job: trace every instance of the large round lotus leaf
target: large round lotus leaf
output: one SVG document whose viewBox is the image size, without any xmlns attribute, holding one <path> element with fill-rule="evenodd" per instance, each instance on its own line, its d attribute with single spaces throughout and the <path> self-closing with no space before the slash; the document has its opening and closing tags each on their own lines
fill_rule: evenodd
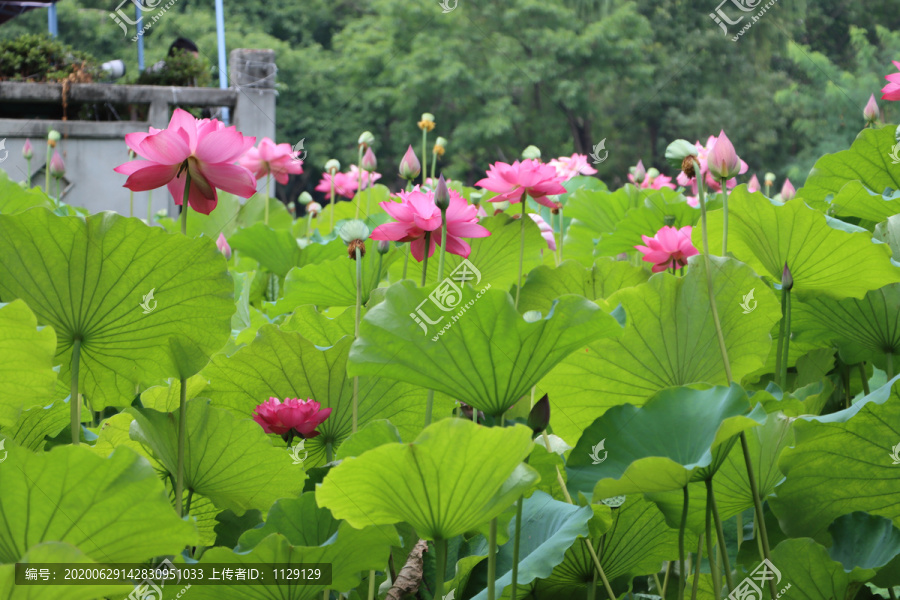
<svg viewBox="0 0 900 600">
<path fill-rule="evenodd" d="M 809 207 L 799 199 L 782 204 L 769 200 L 760 192 L 750 193 L 740 186 L 729 198 L 729 251 L 737 258 L 745 262 L 757 272 L 780 282 L 786 263 L 794 280 L 793 291 L 799 293 L 812 292 L 838 298 L 862 298 L 866 292 L 900 281 L 900 269 L 892 265 L 890 248 L 886 244 L 873 243 L 871 234 L 866 231 L 849 232 L 831 226 L 823 214 Z M 709 240 L 722 239 L 723 211 L 712 211 L 708 217 Z M 702 247 L 702 232 L 700 227 L 693 229 L 692 239 L 696 247 Z"/>
<path fill-rule="evenodd" d="M 0 216 L 0 295 L 4 300 L 23 299 L 35 313 L 40 324 L 52 326 L 57 336 L 57 362 L 62 364 L 60 380 L 69 381 L 74 342 L 81 339 L 79 389 L 97 410 L 105 406 L 127 406 L 133 399 L 135 382 L 171 376 L 189 376 L 198 372 L 225 343 L 231 331 L 230 320 L 234 312 L 233 285 L 223 257 L 211 239 L 194 239 L 146 226 L 137 218 L 124 218 L 109 212 L 86 217 L 59 217 L 39 207 L 15 216 Z"/>
<path fill-rule="evenodd" d="M 541 383 L 544 392 L 549 393 L 552 407 L 554 433 L 569 441 L 577 439 L 586 425 L 612 407 L 627 402 L 639 406 L 661 389 L 697 383 L 727 384 L 708 295 L 704 261 L 699 256 L 690 258 L 687 274 L 682 278 L 663 273 L 652 276 L 646 284 L 622 290 L 609 298 L 605 304 L 613 308 L 620 304 L 626 320 L 624 334 L 618 339 L 599 339 L 561 362 Z M 772 344 L 770 331 L 781 315 L 778 298 L 751 269 L 736 260 L 713 257 L 711 261 L 715 297 L 734 380 L 738 381 L 762 366 Z M 747 313 L 741 304 L 753 309 Z"/>
<path fill-rule="evenodd" d="M 17 183 L 10 180 L 5 170 L 0 170 L 0 214 L 14 214 L 19 213 L 34 207 L 38 207 L 51 208 L 51 202 L 46 194 L 40 188 L 33 188 L 29 190 L 22 189 Z"/>
<path fill-rule="evenodd" d="M 637 493 L 660 492 L 684 488 L 688 483 L 709 477 L 727 456 L 736 435 L 765 421 L 765 412 L 760 405 L 752 412 L 746 393 L 736 384 L 730 386 L 699 390 L 683 387 L 664 390 L 641 407 L 626 404 L 612 408 L 588 427 L 569 456 L 567 465 L 568 489 L 573 496 L 580 492 L 598 499 Z"/>
<path fill-rule="evenodd" d="M 855 512 L 838 518 L 828 527 L 833 543 L 829 551 L 830 558 L 842 564 L 846 572 L 851 572 L 861 580 L 871 578 L 879 570 L 900 554 L 900 530 L 888 519 L 861 512 Z"/>
<path fill-rule="evenodd" d="M 447 394 L 492 415 L 501 415 L 520 399 L 560 360 L 592 341 L 621 334 L 621 329 L 615 320 L 584 297 L 570 295 L 561 297 L 553 309 L 539 321 L 526 322 L 515 309 L 512 298 L 504 291 L 482 288 L 480 292 L 467 285 L 454 289 L 446 296 L 439 295 L 445 288 L 418 288 L 412 281 L 403 281 L 388 288 L 385 300 L 370 310 L 361 324 L 360 336 L 352 346 L 348 371 L 351 375 L 378 375 L 412 383 Z"/>
<path fill-rule="evenodd" d="M 424 539 L 449 539 L 474 529 L 498 516 L 538 480 L 538 472 L 522 463 L 533 445 L 531 430 L 521 425 L 505 428 L 485 428 L 463 419 L 450 418 L 439 421 L 426 428 L 413 443 L 384 445 L 344 461 L 330 471 L 316 491 L 318 505 L 328 508 L 336 518 L 343 519 L 355 527 L 406 522 L 414 527 L 418 536 Z"/>
</svg>

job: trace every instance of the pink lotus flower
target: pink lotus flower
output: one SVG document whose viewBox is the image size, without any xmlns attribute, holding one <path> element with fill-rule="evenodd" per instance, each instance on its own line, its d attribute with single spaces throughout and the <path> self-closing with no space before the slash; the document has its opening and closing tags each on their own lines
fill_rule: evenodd
<svg viewBox="0 0 900 600">
<path fill-rule="evenodd" d="M 487 172 L 487 177 L 477 182 L 477 186 L 499 194 L 488 201 L 493 202 L 508 201 L 512 203 L 519 203 L 526 194 L 542 205 L 553 208 L 557 205 L 546 196 L 566 193 L 566 189 L 562 185 L 563 178 L 558 175 L 555 168 L 550 165 L 545 165 L 536 159 L 527 159 L 520 162 L 516 161 L 511 165 L 502 162 L 498 162 L 491 166 Z"/>
<path fill-rule="evenodd" d="M 377 226 L 370 237 L 374 240 L 383 240 L 411 242 L 410 250 L 414 258 L 421 262 L 425 255 L 425 232 L 432 232 L 427 250 L 429 257 L 433 256 L 435 246 L 443 243 L 441 229 L 442 223 L 440 209 L 434 204 L 434 192 L 424 192 L 418 184 L 409 192 L 399 192 L 400 202 L 387 201 L 379 204 L 396 221 Z M 447 252 L 467 258 L 472 248 L 460 238 L 489 237 L 490 232 L 478 224 L 477 207 L 468 204 L 458 192 L 449 189 L 450 199 L 447 211 Z"/>
<path fill-rule="evenodd" d="M 331 192 L 331 181 L 334 180 L 335 194 L 341 196 L 351 199 L 355 196 L 358 184 L 357 177 L 347 173 L 337 172 L 333 177 L 328 173 L 324 173 L 322 179 L 315 188 L 316 191 L 324 192 L 328 196 Z"/>
<path fill-rule="evenodd" d="M 541 234 L 547 243 L 550 250 L 552 251 L 556 251 L 557 247 L 555 240 L 554 232 L 551 226 L 539 215 L 535 213 L 528 213 L 528 215 L 538 226 L 541 232 Z"/>
<path fill-rule="evenodd" d="M 792 199 L 796 196 L 796 191 L 794 187 L 788 179 L 786 179 L 783 185 L 781 192 L 781 198 L 784 203 Z"/>
<path fill-rule="evenodd" d="M 885 76 L 885 78 L 890 82 L 882 89 L 883 95 L 881 99 L 892 101 L 900 101 L 900 73 L 893 73 Z M 892 61 L 895 67 L 900 71 L 900 61 Z"/>
<path fill-rule="evenodd" d="M 258 180 L 268 175 L 272 175 L 279 184 L 288 184 L 289 174 L 299 174 L 303 172 L 302 161 L 298 160 L 290 145 L 286 143 L 276 144 L 270 139 L 265 136 L 259 143 L 258 147 L 251 147 L 237 162 L 248 169 Z"/>
<path fill-rule="evenodd" d="M 748 167 L 738 156 L 733 145 L 723 130 L 722 130 L 707 157 L 707 166 L 710 174 L 718 180 L 725 179 L 730 179 L 747 171 Z"/>
<path fill-rule="evenodd" d="M 124 186 L 133 191 L 147 191 L 166 185 L 176 205 L 182 205 L 186 178 L 183 173 L 179 176 L 180 169 L 186 164 L 191 177 L 191 185 L 188 195 L 189 206 L 202 214 L 210 214 L 217 205 L 217 188 L 248 199 L 255 193 L 255 179 L 247 168 L 233 163 L 252 146 L 256 138 L 243 136 L 234 126 L 228 127 L 216 119 L 198 120 L 182 109 L 175 109 L 167 129 L 159 130 L 151 127 L 149 133 L 138 132 L 126 135 L 125 140 L 130 149 L 148 160 L 133 160 L 116 167 L 115 171 L 129 176 Z"/>
<path fill-rule="evenodd" d="M 569 157 L 560 157 L 549 161 L 549 165 L 554 167 L 559 175 L 566 181 L 578 175 L 589 175 L 596 174 L 597 170 L 591 167 L 587 160 L 587 156 L 575 153 Z"/>
<path fill-rule="evenodd" d="M 216 241 L 216 245 L 219 251 L 224 255 L 225 255 L 226 259 L 231 259 L 232 251 L 224 235 L 220 233 Z"/>
<path fill-rule="evenodd" d="M 49 174 L 55 178 L 60 178 L 65 175 L 66 167 L 64 162 L 58 151 L 55 149 L 49 164 Z"/>
<path fill-rule="evenodd" d="M 697 158 L 701 168 L 701 174 L 704 178 L 705 183 L 708 191 L 713 192 L 721 192 L 721 186 L 719 182 L 709 171 L 707 163 L 709 153 L 713 150 L 716 142 L 716 136 L 709 136 L 706 146 L 702 146 L 699 142 L 696 142 L 696 148 L 698 153 Z M 696 178 L 689 178 L 682 172 L 677 175 L 677 184 L 691 189 L 692 195 L 697 196 L 697 185 Z M 737 180 L 731 177 L 726 183 L 728 189 L 734 188 L 737 184 Z M 740 173 L 744 173 L 748 170 L 748 166 L 744 161 L 740 161 Z"/>
<path fill-rule="evenodd" d="M 670 268 L 677 268 L 686 266 L 688 257 L 698 254 L 698 250 L 692 245 L 691 238 L 692 227 L 688 226 L 678 229 L 674 227 L 663 226 L 654 237 L 641 236 L 646 246 L 634 246 L 644 254 L 643 260 L 654 264 L 652 272 L 657 274 Z"/>
<path fill-rule="evenodd" d="M 26 140 L 23 146 L 22 154 L 25 159 L 31 159 L 33 156 L 33 147 L 31 143 L 30 138 L 26 138 Z"/>
<path fill-rule="evenodd" d="M 318 436 L 320 432 L 314 430 L 327 419 L 332 412 L 332 408 L 321 409 L 320 403 L 310 399 L 303 401 L 296 398 L 286 398 L 283 403 L 277 398 L 270 397 L 270 399 L 256 407 L 253 420 L 262 426 L 265 432 L 282 435 L 292 430 L 298 435 L 304 438 L 312 438 Z"/>
<path fill-rule="evenodd" d="M 382 175 L 374 171 L 370 172 L 363 169 L 362 172 L 362 190 L 366 189 L 372 185 L 378 180 L 381 179 Z M 351 165 L 350 170 L 348 174 L 358 183 L 360 170 L 356 165 Z"/>
<path fill-rule="evenodd" d="M 671 182 L 673 178 L 661 174 L 655 169 L 646 170 L 641 160 L 635 168 L 634 173 L 629 173 L 628 178 L 631 183 L 643 189 L 660 189 L 665 188 L 676 189 L 677 186 Z M 643 178 L 639 185 L 637 180 L 643 173 Z"/>
<path fill-rule="evenodd" d="M 759 192 L 761 188 L 760 184 L 756 175 L 754 174 L 748 184 L 748 191 L 752 193 Z"/>
</svg>

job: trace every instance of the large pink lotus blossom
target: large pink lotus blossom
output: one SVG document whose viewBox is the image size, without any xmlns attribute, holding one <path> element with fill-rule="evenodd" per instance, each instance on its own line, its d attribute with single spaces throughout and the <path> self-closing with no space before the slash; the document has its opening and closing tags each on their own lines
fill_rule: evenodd
<svg viewBox="0 0 900 600">
<path fill-rule="evenodd" d="M 303 401 L 296 398 L 286 398 L 283 403 L 277 398 L 271 396 L 270 399 L 256 407 L 253 420 L 263 427 L 265 432 L 282 435 L 292 430 L 298 435 L 304 438 L 312 438 L 318 436 L 320 432 L 314 430 L 330 416 L 332 408 L 321 409 L 320 403 L 310 399 Z"/>
<path fill-rule="evenodd" d="M 721 192 L 721 186 L 718 180 L 709 172 L 708 165 L 708 155 L 714 148 L 717 138 L 714 136 L 710 136 L 705 146 L 701 145 L 698 140 L 696 147 L 698 153 L 697 160 L 708 191 L 713 192 Z M 692 178 L 688 178 L 682 171 L 677 177 L 677 181 L 680 185 L 691 189 L 693 195 L 697 196 L 697 186 L 696 177 Z M 736 178 L 729 178 L 726 183 L 728 189 L 734 188 L 737 184 Z M 744 161 L 740 160 L 740 173 L 744 173 L 748 170 L 748 166 Z"/>
<path fill-rule="evenodd" d="M 556 170 L 553 166 L 542 164 L 538 159 L 527 159 L 520 162 L 516 161 L 511 165 L 506 163 L 498 162 L 491 166 L 487 172 L 487 177 L 478 181 L 475 185 L 499 194 L 488 201 L 493 202 L 509 201 L 511 203 L 519 203 L 526 194 L 539 203 L 552 209 L 557 205 L 546 196 L 567 193 L 562 184 L 563 178 L 557 174 Z"/>
<path fill-rule="evenodd" d="M 538 226 L 543 237 L 547 243 L 550 250 L 555 252 L 557 248 L 553 229 L 539 214 L 533 213 L 528 213 L 528 215 Z"/>
<path fill-rule="evenodd" d="M 374 171 L 370 172 L 362 169 L 362 191 L 373 185 L 377 180 L 381 179 L 382 175 Z M 350 166 L 350 169 L 348 175 L 352 176 L 358 185 L 360 169 L 355 164 Z"/>
<path fill-rule="evenodd" d="M 698 250 L 693 246 L 691 239 L 692 226 L 687 226 L 680 229 L 668 226 L 663 226 L 654 237 L 641 236 L 646 246 L 634 246 L 644 254 L 643 260 L 654 264 L 652 272 L 657 274 L 670 268 L 677 268 L 686 266 L 688 257 L 698 254 Z"/>
<path fill-rule="evenodd" d="M 337 172 L 333 177 L 334 183 L 335 194 L 341 196 L 351 199 L 355 196 L 358 184 L 358 178 L 348 173 Z M 315 188 L 316 191 L 324 192 L 328 197 L 331 192 L 331 187 L 332 175 L 328 173 L 323 173 L 323 177 L 319 183 Z"/>
<path fill-rule="evenodd" d="M 566 181 L 578 175 L 589 175 L 596 174 L 597 170 L 591 167 L 585 155 L 575 153 L 569 157 L 561 157 L 550 160 L 548 164 L 556 169 L 558 175 L 562 177 Z"/>
<path fill-rule="evenodd" d="M 201 214 L 209 214 L 217 205 L 217 188 L 247 199 L 255 193 L 255 178 L 247 168 L 233 163 L 254 144 L 256 138 L 243 136 L 234 126 L 228 127 L 216 119 L 197 119 L 182 109 L 175 109 L 167 129 L 160 130 L 150 127 L 149 133 L 137 132 L 126 135 L 125 140 L 130 149 L 148 160 L 133 160 L 116 167 L 114 171 L 129 176 L 124 186 L 133 191 L 147 191 L 166 185 L 176 205 L 182 205 L 186 176 L 180 170 L 185 163 L 191 176 L 191 185 L 188 195 L 189 206 Z"/>
<path fill-rule="evenodd" d="M 892 101 L 900 101 L 900 73 L 893 73 L 885 76 L 885 78 L 890 82 L 882 89 L 883 95 L 881 99 Z M 895 67 L 900 71 L 900 61 L 892 61 Z"/>
<path fill-rule="evenodd" d="M 641 159 L 635 169 L 635 173 L 628 173 L 628 178 L 631 183 L 643 189 L 660 189 L 665 188 L 676 189 L 676 185 L 672 183 L 672 178 L 661 174 L 655 169 L 645 170 Z M 643 178 L 639 185 L 635 174 L 643 173 Z"/>
<path fill-rule="evenodd" d="M 257 180 L 269 175 L 273 176 L 278 183 L 288 184 L 289 174 L 299 174 L 303 172 L 301 159 L 300 161 L 288 143 L 275 144 L 271 139 L 264 137 L 259 143 L 258 147 L 252 147 L 242 156 L 238 162 L 252 172 Z"/>
<path fill-rule="evenodd" d="M 433 255 L 436 245 L 442 245 L 442 223 L 440 209 L 434 204 L 434 193 L 430 191 L 423 191 L 418 184 L 409 192 L 399 192 L 400 202 L 386 201 L 379 204 L 396 221 L 377 226 L 370 237 L 374 240 L 383 240 L 411 242 L 410 249 L 414 258 L 421 262 L 425 255 L 425 233 L 431 232 L 427 251 L 429 258 Z M 447 212 L 447 251 L 467 258 L 472 248 L 460 238 L 488 237 L 491 233 L 477 223 L 477 207 L 469 204 L 457 191 L 449 190 L 450 200 Z"/>
</svg>

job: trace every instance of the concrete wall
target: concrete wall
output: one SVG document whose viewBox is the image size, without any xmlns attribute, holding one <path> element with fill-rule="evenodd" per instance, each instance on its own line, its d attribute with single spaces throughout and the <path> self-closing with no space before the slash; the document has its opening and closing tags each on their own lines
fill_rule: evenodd
<svg viewBox="0 0 900 600">
<path fill-rule="evenodd" d="M 5 140 L 6 156 L 0 149 L 0 168 L 16 181 L 25 180 L 27 172 L 26 162 L 21 153 L 26 138 L 30 138 L 35 151 L 31 162 L 32 184 L 43 187 L 47 132 L 53 128 L 63 136 L 57 147 L 66 164 L 64 201 L 75 206 L 82 206 L 93 212 L 110 210 L 129 215 L 129 190 L 123 187 L 126 177 L 112 170 L 129 159 L 124 137 L 129 132 L 148 131 L 149 125 L 163 129 L 168 123 L 173 103 L 191 106 L 230 107 L 232 124 L 245 135 L 275 139 L 274 51 L 266 50 L 236 50 L 231 53 L 231 89 L 130 86 L 107 84 L 73 84 L 68 91 L 69 101 L 110 101 L 150 105 L 148 122 L 122 121 L 112 122 L 0 119 L 0 141 Z M 30 102 L 61 103 L 61 86 L 57 84 L 21 84 L 0 82 L 0 102 Z M 174 202 L 166 188 L 134 194 L 134 215 L 146 219 L 148 199 L 152 196 L 152 212 L 167 208 L 170 215 L 174 214 Z M 51 192 L 55 194 L 55 185 L 51 177 Z M 265 185 L 264 180 L 258 183 L 260 191 Z"/>
</svg>

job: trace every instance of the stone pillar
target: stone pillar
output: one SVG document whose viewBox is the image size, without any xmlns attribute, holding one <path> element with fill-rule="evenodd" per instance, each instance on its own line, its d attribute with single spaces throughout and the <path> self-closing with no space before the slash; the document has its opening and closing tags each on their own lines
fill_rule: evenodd
<svg viewBox="0 0 900 600">
<path fill-rule="evenodd" d="M 275 63 L 275 51 L 267 49 L 236 49 L 231 51 L 229 58 L 230 70 L 230 79 L 233 88 L 239 90 L 232 122 L 240 132 L 247 136 L 255 136 L 259 142 L 265 136 L 275 141 L 276 134 L 275 115 L 276 100 L 275 77 L 277 70 Z M 273 178 L 270 188 L 267 192 L 270 197 L 274 197 L 274 188 L 275 182 Z"/>
</svg>

